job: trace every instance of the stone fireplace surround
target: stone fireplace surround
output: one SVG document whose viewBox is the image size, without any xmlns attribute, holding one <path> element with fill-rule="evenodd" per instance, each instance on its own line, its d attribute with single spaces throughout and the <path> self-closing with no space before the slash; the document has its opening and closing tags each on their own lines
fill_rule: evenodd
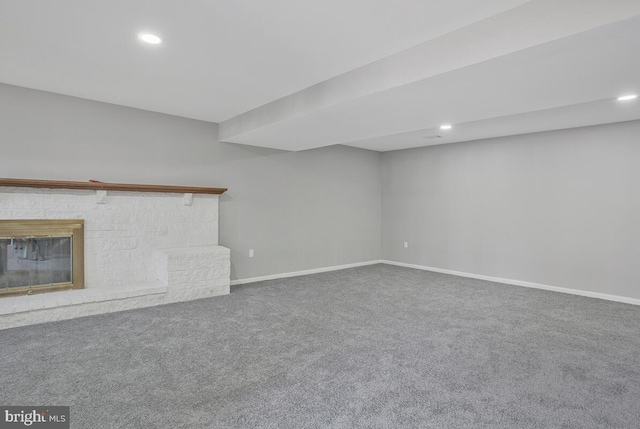
<svg viewBox="0 0 640 429">
<path fill-rule="evenodd" d="M 0 329 L 176 302 L 228 294 L 230 286 L 230 250 L 218 245 L 218 212 L 219 194 L 205 194 L 145 192 L 9 187 L 0 186 L 0 219 L 85 219 L 85 288 L 81 289 L 25 296 L 0 298 Z"/>
</svg>

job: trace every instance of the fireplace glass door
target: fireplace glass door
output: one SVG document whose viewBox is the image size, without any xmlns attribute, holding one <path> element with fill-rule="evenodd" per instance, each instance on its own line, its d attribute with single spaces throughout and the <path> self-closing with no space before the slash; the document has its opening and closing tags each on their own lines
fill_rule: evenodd
<svg viewBox="0 0 640 429">
<path fill-rule="evenodd" d="M 83 287 L 82 253 L 83 245 L 76 242 L 83 239 L 82 221 L 55 221 L 0 221 L 0 296 L 38 293 L 42 292 Z"/>
</svg>

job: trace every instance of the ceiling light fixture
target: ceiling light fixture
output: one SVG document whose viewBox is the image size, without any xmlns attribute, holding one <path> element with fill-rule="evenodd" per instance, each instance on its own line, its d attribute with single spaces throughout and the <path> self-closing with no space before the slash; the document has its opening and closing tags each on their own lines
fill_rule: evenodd
<svg viewBox="0 0 640 429">
<path fill-rule="evenodd" d="M 452 129 L 452 125 L 448 124 L 444 124 L 440 126 L 440 129 L 443 130 L 448 130 Z"/>
<path fill-rule="evenodd" d="M 626 95 L 618 97 L 617 101 L 627 101 L 635 99 L 639 96 L 635 94 L 629 94 L 631 95 Z"/>
<path fill-rule="evenodd" d="M 156 35 L 148 33 L 140 33 L 138 37 L 143 41 L 149 44 L 157 45 L 162 43 L 162 39 Z"/>
</svg>

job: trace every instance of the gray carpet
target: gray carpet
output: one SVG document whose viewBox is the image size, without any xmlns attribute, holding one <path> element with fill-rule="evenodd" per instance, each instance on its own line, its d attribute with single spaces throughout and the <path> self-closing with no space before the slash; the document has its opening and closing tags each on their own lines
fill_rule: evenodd
<svg viewBox="0 0 640 429">
<path fill-rule="evenodd" d="M 481 428 L 640 428 L 640 307 L 384 265 L 366 267 L 236 287 L 228 296 L 34 326 L 0 331 L 0 405 L 71 405 L 72 428 Z"/>
</svg>

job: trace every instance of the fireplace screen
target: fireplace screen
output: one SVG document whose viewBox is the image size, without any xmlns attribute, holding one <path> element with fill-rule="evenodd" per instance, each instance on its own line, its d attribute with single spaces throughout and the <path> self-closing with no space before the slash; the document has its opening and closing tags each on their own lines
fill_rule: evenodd
<svg viewBox="0 0 640 429">
<path fill-rule="evenodd" d="M 28 221 L 0 221 L 0 296 L 28 294 L 83 287 L 83 220 L 30 220 Z"/>
</svg>

